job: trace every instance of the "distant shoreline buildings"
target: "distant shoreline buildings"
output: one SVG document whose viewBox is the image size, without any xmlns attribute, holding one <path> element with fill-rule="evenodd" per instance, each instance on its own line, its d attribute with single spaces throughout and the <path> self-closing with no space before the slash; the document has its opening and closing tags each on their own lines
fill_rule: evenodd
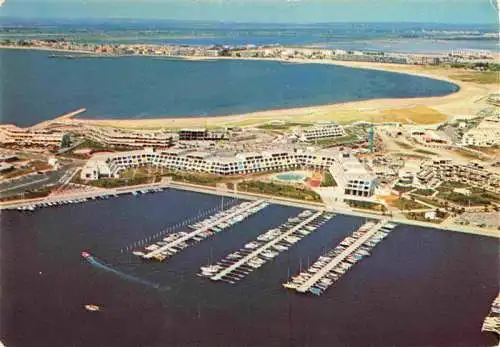
<svg viewBox="0 0 500 347">
<path fill-rule="evenodd" d="M 431 65 L 475 62 L 492 62 L 495 58 L 492 52 L 484 50 L 455 50 L 438 54 L 377 52 L 323 48 L 287 47 L 279 45 L 265 45 L 261 46 L 251 45 L 210 45 L 206 46 L 192 45 L 165 45 L 143 44 L 111 44 L 81 43 L 73 42 L 62 39 L 48 39 L 46 40 L 3 40 L 0 47 L 33 48 L 64 51 L 71 53 L 88 53 L 109 56 L 133 55 L 179 57 L 205 57 L 209 58 L 226 57 L 292 59 L 330 60 L 401 64 Z M 54 58 L 62 57 L 73 58 L 73 56 L 62 56 L 55 54 Z"/>
</svg>

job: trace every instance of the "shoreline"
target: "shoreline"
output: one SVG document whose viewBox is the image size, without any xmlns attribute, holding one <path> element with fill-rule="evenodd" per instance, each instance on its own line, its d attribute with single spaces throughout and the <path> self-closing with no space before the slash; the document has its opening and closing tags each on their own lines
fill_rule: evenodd
<svg viewBox="0 0 500 347">
<path fill-rule="evenodd" d="M 458 90 L 447 95 L 423 97 L 387 98 L 371 99 L 319 105 L 265 110 L 237 114 L 185 117 L 160 117 L 138 119 L 131 116 L 118 119 L 106 118 L 71 118 L 70 122 L 98 126 L 128 128 L 176 128 L 197 126 L 201 122 L 206 123 L 208 127 L 239 125 L 243 126 L 263 123 L 275 119 L 294 121 L 310 122 L 320 120 L 337 120 L 339 114 L 344 113 L 344 119 L 349 113 L 349 121 L 363 120 L 363 114 L 370 113 L 371 118 L 376 122 L 377 114 L 385 110 L 398 109 L 406 109 L 418 107 L 427 107 L 444 114 L 448 119 L 457 114 L 472 113 L 472 109 L 479 109 L 484 107 L 474 107 L 481 98 L 495 90 L 495 85 L 482 84 L 457 80 L 450 76 L 451 69 L 413 65 L 331 60 L 266 58 L 181 56 L 177 57 L 166 57 L 155 55 L 130 55 L 136 57 L 144 57 L 169 58 L 193 61 L 236 60 L 249 61 L 272 61 L 291 64 L 323 64 L 404 74 L 448 82 L 456 86 Z M 80 54 L 85 53 L 98 58 L 129 57 L 126 55 L 105 55 L 97 53 L 67 50 L 58 50 L 41 47 L 0 47 L 0 48 L 51 51 Z M 430 118 L 425 124 L 435 124 L 444 120 L 440 119 L 437 123 Z"/>
<path fill-rule="evenodd" d="M 289 108 L 270 109 L 239 114 L 186 117 L 159 117 L 143 119 L 134 119 L 133 117 L 117 119 L 103 118 L 93 119 L 81 117 L 72 121 L 89 125 L 124 128 L 169 128 L 192 127 L 206 122 L 207 127 L 247 125 L 261 124 L 276 119 L 288 121 L 307 122 L 322 120 L 338 120 L 341 113 L 351 114 L 348 121 L 339 123 L 347 123 L 357 120 L 363 120 L 362 114 L 373 113 L 394 109 L 408 109 L 423 106 L 431 108 L 444 114 L 448 119 L 457 114 L 469 113 L 469 105 L 495 90 L 495 85 L 480 85 L 476 83 L 459 81 L 451 78 L 440 71 L 430 71 L 426 68 L 420 66 L 377 63 L 363 63 L 357 62 L 292 59 L 223 57 L 214 58 L 196 57 L 181 57 L 181 59 L 197 61 L 210 60 L 274 61 L 283 63 L 306 64 L 324 64 L 397 73 L 422 77 L 448 82 L 456 86 L 458 90 L 447 95 L 437 96 L 405 98 L 382 98 Z M 430 119 L 425 124 L 433 124 L 443 122 Z M 355 113 L 358 117 L 351 115 Z"/>
<path fill-rule="evenodd" d="M 273 204 L 309 209 L 330 211 L 339 214 L 357 217 L 376 219 L 378 220 L 385 219 L 395 223 L 411 226 L 416 226 L 428 228 L 439 231 L 464 233 L 482 237 L 488 237 L 500 239 L 500 234 L 497 230 L 487 229 L 479 230 L 478 228 L 459 225 L 443 225 L 427 222 L 410 220 L 394 217 L 386 216 L 367 210 L 330 208 L 323 203 L 311 202 L 270 195 L 227 190 L 221 191 L 214 187 L 193 184 L 182 182 L 173 181 L 169 182 L 162 182 L 106 189 L 100 188 L 88 192 L 70 193 L 61 195 L 30 199 L 0 202 L 0 211 L 5 210 L 11 210 L 23 206 L 27 206 L 38 203 L 62 201 L 71 199 L 88 198 L 104 195 L 120 195 L 151 188 L 158 188 L 173 189 L 197 192 L 197 193 L 231 197 L 250 200 L 265 199 Z"/>
</svg>

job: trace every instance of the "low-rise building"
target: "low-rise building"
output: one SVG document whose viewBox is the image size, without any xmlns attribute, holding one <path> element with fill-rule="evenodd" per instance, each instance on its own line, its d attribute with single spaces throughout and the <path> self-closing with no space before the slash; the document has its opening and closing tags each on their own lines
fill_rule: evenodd
<svg viewBox="0 0 500 347">
<path fill-rule="evenodd" d="M 20 128 L 14 125 L 8 124 L 6 125 L 0 125 L 0 144 L 7 145 L 32 146 L 41 147 L 60 147 L 64 132 L 57 129 L 46 129 L 24 128 Z"/>
<path fill-rule="evenodd" d="M 328 122 L 319 123 L 314 126 L 302 129 L 298 138 L 302 141 L 309 141 L 319 139 L 325 139 L 345 136 L 346 134 L 342 126 L 336 122 L 332 121 Z"/>
<path fill-rule="evenodd" d="M 205 128 L 184 128 L 179 131 L 178 135 L 180 141 L 218 141 L 224 139 L 225 132 L 221 131 L 210 131 Z"/>
<path fill-rule="evenodd" d="M 147 148 L 140 151 L 122 152 L 99 154 L 89 160 L 82 171 L 81 179 L 92 180 L 101 177 L 118 177 L 121 171 L 130 168 L 148 165 L 174 170 L 209 173 L 219 175 L 242 175 L 263 172 L 289 170 L 304 167 L 323 170 L 329 168 L 334 163 L 335 152 L 324 150 L 317 151 L 307 150 L 293 150 L 279 149 L 259 152 L 233 153 L 224 152 L 196 151 L 186 149 L 174 148 L 158 151 L 151 148 Z"/>
<path fill-rule="evenodd" d="M 500 192 L 500 175 L 486 170 L 482 164 L 477 162 L 472 162 L 465 164 L 461 164 L 454 162 L 450 159 L 437 159 L 424 163 L 422 166 L 422 171 L 418 173 L 417 178 L 421 184 L 426 185 L 434 179 L 437 179 L 441 181 L 448 181 L 461 183 L 470 186 L 484 189 L 496 192 Z"/>
<path fill-rule="evenodd" d="M 81 134 L 93 140 L 103 144 L 111 146 L 136 147 L 142 148 L 146 147 L 165 148 L 169 147 L 173 145 L 178 136 L 174 133 L 156 130 L 128 130 L 115 128 L 101 127 L 96 127 L 92 126 L 83 128 Z"/>
</svg>

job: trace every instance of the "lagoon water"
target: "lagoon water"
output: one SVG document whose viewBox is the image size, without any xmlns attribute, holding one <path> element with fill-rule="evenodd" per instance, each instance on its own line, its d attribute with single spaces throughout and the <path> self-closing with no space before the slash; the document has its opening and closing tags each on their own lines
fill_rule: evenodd
<svg viewBox="0 0 500 347">
<path fill-rule="evenodd" d="M 92 57 L 71 59 L 61 58 L 50 58 L 51 53 L 41 51 L 0 49 L 0 76 L 2 83 L 0 94 L 0 123 L 13 123 L 24 126 L 33 124 L 82 107 L 87 109 L 85 118 L 139 118 L 212 116 L 244 113 L 264 110 L 328 104 L 376 98 L 397 98 L 435 96 L 444 95 L 457 91 L 457 86 L 447 82 L 409 75 L 320 64 L 291 64 L 269 61 L 188 61 L 147 57 L 96 58 Z"/>
<path fill-rule="evenodd" d="M 211 256 L 216 261 L 266 230 L 279 225 L 299 213 L 300 209 L 272 205 L 215 237 L 201 242 L 164 263 L 147 263 L 120 251 L 123 247 L 221 203 L 220 198 L 196 193 L 170 190 L 165 192 L 134 197 L 130 195 L 114 199 L 40 210 L 30 214 L 9 211 L 2 213 L 0 253 L 2 258 L 0 315 L 1 323 L 0 340 L 8 346 L 24 347 L 171 346 L 350 346 L 485 346 L 494 344 L 493 336 L 480 333 L 481 323 L 498 291 L 498 240 L 491 238 L 405 226 L 398 226 L 389 237 L 374 249 L 372 256 L 359 263 L 321 297 L 302 296 L 282 288 L 281 284 L 287 277 L 337 243 L 363 223 L 363 219 L 339 215 L 281 255 L 236 284 L 216 283 L 194 276 L 200 265 L 206 264 Z M 155 289 L 92 266 L 79 255 L 85 249 L 116 269 L 160 285 L 160 289 Z M 95 313 L 86 311 L 82 306 L 90 303 L 101 305 L 102 311 Z"/>
</svg>

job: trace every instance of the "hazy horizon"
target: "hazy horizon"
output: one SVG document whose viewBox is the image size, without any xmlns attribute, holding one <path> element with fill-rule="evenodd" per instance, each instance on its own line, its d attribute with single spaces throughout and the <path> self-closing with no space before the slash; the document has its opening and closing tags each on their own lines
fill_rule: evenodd
<svg viewBox="0 0 500 347">
<path fill-rule="evenodd" d="M 387 0 L 256 0 L 146 0 L 139 1 L 120 0 L 6 0 L 0 10 L 0 19 L 13 18 L 32 20 L 105 20 L 111 18 L 115 20 L 168 20 L 249 23 L 309 24 L 328 23 L 443 23 L 465 25 L 498 25 L 498 13 L 490 0 L 403 0 L 399 1 Z"/>
</svg>

